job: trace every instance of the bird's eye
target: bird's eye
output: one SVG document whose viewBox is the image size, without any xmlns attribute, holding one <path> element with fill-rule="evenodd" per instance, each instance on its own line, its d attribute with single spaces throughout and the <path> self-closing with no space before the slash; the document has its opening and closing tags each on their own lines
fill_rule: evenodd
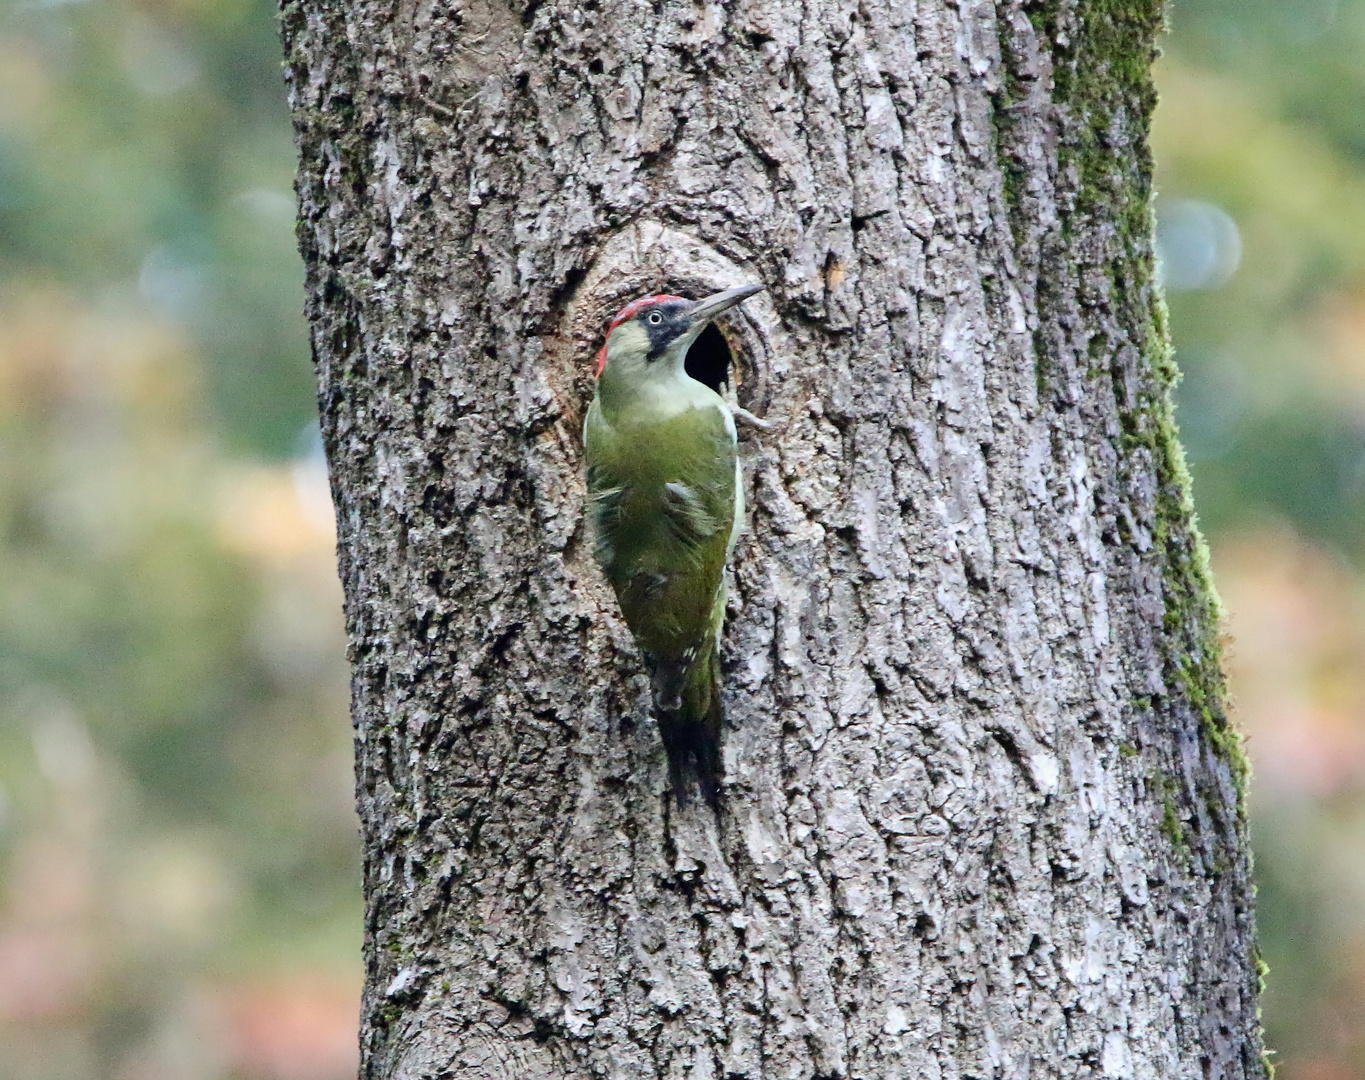
<svg viewBox="0 0 1365 1080">
<path fill-rule="evenodd" d="M 648 316 L 648 321 L 652 324 L 659 324 L 663 321 L 661 313 L 657 312 L 651 312 Z"/>
</svg>

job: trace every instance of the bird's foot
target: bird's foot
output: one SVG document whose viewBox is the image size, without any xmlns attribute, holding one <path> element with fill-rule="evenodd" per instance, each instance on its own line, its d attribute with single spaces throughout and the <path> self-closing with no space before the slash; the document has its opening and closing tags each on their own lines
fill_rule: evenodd
<svg viewBox="0 0 1365 1080">
<path fill-rule="evenodd" d="M 731 410 L 737 421 L 760 430 L 771 430 L 774 426 L 771 421 L 758 417 L 747 410 L 736 405 L 732 405 Z"/>
</svg>

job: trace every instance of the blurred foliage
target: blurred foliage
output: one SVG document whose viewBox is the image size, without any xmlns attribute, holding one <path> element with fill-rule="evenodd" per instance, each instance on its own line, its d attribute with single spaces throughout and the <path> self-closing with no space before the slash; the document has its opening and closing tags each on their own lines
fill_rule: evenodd
<svg viewBox="0 0 1365 1080">
<path fill-rule="evenodd" d="M 1365 2 L 1314 0 L 1305 5 L 1188 0 L 1176 6 L 1165 59 L 1158 67 L 1163 100 L 1153 132 L 1161 200 L 1192 198 L 1213 201 L 1236 221 L 1242 240 L 1241 268 L 1223 288 L 1167 293 L 1184 379 L 1180 392 L 1182 426 L 1195 467 L 1201 516 L 1212 532 L 1244 522 L 1256 510 L 1287 516 L 1311 535 L 1356 560 L 1365 554 L 1365 358 L 1365 113 L 1343 114 L 1341 102 L 1365 97 Z"/>
<path fill-rule="evenodd" d="M 354 1075 L 360 909 L 345 668 L 325 469 L 301 441 L 315 409 L 302 308 L 302 270 L 293 242 L 292 149 L 272 6 L 258 0 L 103 0 L 88 3 L 24 2 L 0 7 L 0 578 L 0 1076 L 20 1080 L 222 1080 L 229 1077 L 323 1080 Z"/>
<path fill-rule="evenodd" d="M 271 5 L 261 0 L 21 0 L 0 9 L 0 777 L 0 1074 L 18 1080 L 329 1080 L 353 1074 L 360 918 L 342 640 L 324 471 L 305 432 L 314 412 L 291 197 L 293 159 Z M 1265 1016 L 1286 1080 L 1365 1080 L 1365 208 L 1365 0 L 1177 0 L 1158 78 L 1163 98 L 1154 129 L 1169 304 L 1183 378 L 1177 406 L 1231 624 L 1230 673 L 1259 774 L 1252 795 L 1264 945 L 1271 969 Z"/>
<path fill-rule="evenodd" d="M 1176 404 L 1194 479 L 1196 504 L 1210 542 L 1230 624 L 1229 670 L 1239 713 L 1256 767 L 1251 799 L 1263 949 L 1270 968 L 1264 1016 L 1283 1080 L 1365 1080 L 1365 533 L 1365 0 L 1176 0 L 1158 76 L 1162 99 L 1153 128 L 1161 219 L 1172 206 L 1212 205 L 1232 217 L 1240 237 L 1240 266 L 1218 287 L 1167 290 L 1177 357 L 1184 374 Z"/>
<path fill-rule="evenodd" d="M 217 431 L 230 449 L 284 457 L 311 414 L 312 385 L 301 318 L 301 278 L 292 236 L 294 153 L 285 109 L 272 5 L 256 0 L 103 0 L 97 3 L 31 2 L 0 7 L 0 274 L 56 279 L 87 298 L 141 309 L 185 328 L 202 358 Z"/>
</svg>

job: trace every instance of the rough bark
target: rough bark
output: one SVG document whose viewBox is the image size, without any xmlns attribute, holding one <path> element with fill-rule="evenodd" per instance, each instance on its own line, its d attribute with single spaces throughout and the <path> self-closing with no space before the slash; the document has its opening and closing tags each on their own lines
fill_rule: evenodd
<svg viewBox="0 0 1365 1080">
<path fill-rule="evenodd" d="M 1240 749 L 1224 715 L 1217 618 L 1167 401 L 1172 371 L 1150 249 L 1149 68 L 1162 15 L 1156 0 L 735 0 L 509 0 L 284 0 L 287 69 L 301 155 L 299 227 L 346 590 L 367 907 L 362 1073 L 371 1078 L 1255 1077 L 1263 1074 Z M 639 661 L 584 538 L 579 431 L 601 329 L 614 306 L 647 289 L 697 295 L 753 279 L 771 289 L 727 324 L 743 404 L 779 426 L 745 442 L 751 523 L 738 551 L 726 647 L 728 724 L 722 809 L 673 806 Z"/>
</svg>

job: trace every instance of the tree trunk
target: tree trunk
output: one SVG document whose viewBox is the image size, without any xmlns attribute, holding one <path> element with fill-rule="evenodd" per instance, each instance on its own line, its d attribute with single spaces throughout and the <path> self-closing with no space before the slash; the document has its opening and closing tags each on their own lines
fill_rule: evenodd
<svg viewBox="0 0 1365 1080">
<path fill-rule="evenodd" d="M 1173 370 L 1151 254 L 1148 70 L 1162 18 L 1157 0 L 738 0 L 731 4 L 654 0 L 284 0 L 283 22 L 300 156 L 300 230 L 346 592 L 367 910 L 362 1072 L 367 1078 L 620 1078 L 1259 1077 L 1263 1075 L 1240 746 L 1225 717 L 1216 607 L 1168 403 Z M 743 442 L 751 519 L 737 551 L 725 647 L 727 711 L 721 807 L 673 804 L 641 663 L 584 537 L 580 428 L 602 330 L 615 307 L 648 290 L 695 296 L 754 280 L 770 287 L 725 326 L 741 403 L 777 426 Z"/>
</svg>

